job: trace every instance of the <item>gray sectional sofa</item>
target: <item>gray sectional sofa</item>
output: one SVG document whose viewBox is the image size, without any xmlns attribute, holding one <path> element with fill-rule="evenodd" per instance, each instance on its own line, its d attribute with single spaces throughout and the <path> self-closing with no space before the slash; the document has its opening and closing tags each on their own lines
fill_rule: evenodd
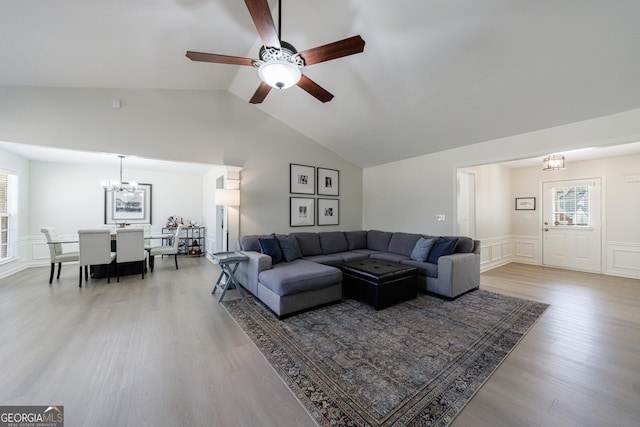
<svg viewBox="0 0 640 427">
<path fill-rule="evenodd" d="M 243 286 L 281 317 L 311 308 L 340 301 L 342 297 L 342 273 L 336 266 L 342 263 L 361 259 L 372 258 L 413 266 L 418 269 L 417 288 L 451 299 L 479 287 L 480 281 L 480 242 L 467 237 L 459 236 L 440 237 L 409 233 L 371 230 L 367 231 L 329 232 L 295 232 L 288 235 L 245 235 L 240 238 L 241 251 L 248 257 L 247 261 L 240 264 L 235 276 Z M 454 252 L 435 258 L 435 245 L 429 254 L 431 259 L 423 260 L 424 256 L 417 250 L 426 243 L 447 246 Z M 281 250 L 280 254 L 271 252 L 267 243 Z M 273 259 L 281 256 L 283 261 L 273 263 Z M 274 245 L 273 239 L 280 243 Z"/>
</svg>

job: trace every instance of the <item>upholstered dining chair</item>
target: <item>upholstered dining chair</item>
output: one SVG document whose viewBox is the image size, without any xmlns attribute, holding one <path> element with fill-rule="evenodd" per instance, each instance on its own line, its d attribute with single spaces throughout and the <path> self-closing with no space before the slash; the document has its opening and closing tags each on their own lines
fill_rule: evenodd
<svg viewBox="0 0 640 427">
<path fill-rule="evenodd" d="M 180 223 L 176 228 L 175 233 L 171 239 L 171 245 L 153 246 L 147 248 L 149 255 L 149 264 L 151 272 L 153 272 L 154 266 L 154 257 L 157 255 L 174 255 L 176 269 L 178 269 L 178 265 L 177 258 L 178 251 L 180 238 L 179 238 L 181 230 L 183 226 Z"/>
<path fill-rule="evenodd" d="M 110 265 L 116 260 L 116 253 L 111 251 L 111 238 L 109 229 L 84 229 L 78 230 L 79 242 L 79 266 L 80 270 L 79 279 L 79 287 L 82 287 L 82 267 L 84 266 L 85 281 L 88 281 L 88 266 L 101 265 Z M 110 283 L 110 268 L 107 268 L 108 273 L 107 278 L 108 283 Z"/>
<path fill-rule="evenodd" d="M 49 249 L 51 261 L 51 266 L 49 284 L 52 284 L 53 276 L 54 276 L 55 264 L 58 263 L 58 271 L 56 279 L 60 279 L 61 267 L 63 262 L 76 262 L 79 258 L 79 252 L 76 251 L 64 252 L 61 244 L 54 244 L 50 242 L 58 240 L 58 236 L 54 227 L 44 227 L 40 230 L 45 236 L 47 241 L 47 245 Z"/>
<path fill-rule="evenodd" d="M 144 279 L 146 264 L 146 254 L 144 242 L 144 228 L 120 228 L 116 230 L 116 259 L 117 281 L 119 283 L 120 271 L 120 264 L 128 262 L 140 262 L 142 271 L 142 279 Z"/>
</svg>

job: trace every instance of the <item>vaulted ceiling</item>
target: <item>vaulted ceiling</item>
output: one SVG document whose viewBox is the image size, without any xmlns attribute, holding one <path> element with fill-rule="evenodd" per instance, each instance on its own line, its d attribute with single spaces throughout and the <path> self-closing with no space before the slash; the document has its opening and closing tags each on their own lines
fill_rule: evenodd
<svg viewBox="0 0 640 427">
<path fill-rule="evenodd" d="M 303 72 L 336 97 L 324 105 L 297 87 L 271 92 L 262 105 L 245 104 L 247 109 L 258 108 L 360 166 L 365 167 L 498 138 L 640 108 L 640 2 L 603 0 L 322 0 L 282 0 L 282 38 L 302 50 L 359 34 L 367 41 L 363 53 L 307 67 Z M 243 0 L 56 0 L 0 0 L 0 86 L 42 86 L 96 88 L 143 88 L 209 90 L 228 90 L 247 102 L 260 83 L 255 70 L 250 67 L 193 62 L 184 57 L 187 50 L 257 58 L 260 41 Z M 277 22 L 277 1 L 268 1 Z"/>
</svg>

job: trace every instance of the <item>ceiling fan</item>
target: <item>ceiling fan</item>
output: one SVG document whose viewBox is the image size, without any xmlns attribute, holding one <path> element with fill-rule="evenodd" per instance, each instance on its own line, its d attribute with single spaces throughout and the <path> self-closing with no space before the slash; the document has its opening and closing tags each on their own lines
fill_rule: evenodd
<svg viewBox="0 0 640 427">
<path fill-rule="evenodd" d="M 281 0 L 278 5 L 279 17 L 277 32 L 267 0 L 244 0 L 263 44 L 259 52 L 259 59 L 254 59 L 242 57 L 187 51 L 186 56 L 193 61 L 249 66 L 257 68 L 261 83 L 249 102 L 253 104 L 261 103 L 269 93 L 272 88 L 283 89 L 296 85 L 324 103 L 330 101 L 334 96 L 302 73 L 302 67 L 359 53 L 364 50 L 365 41 L 359 35 L 303 51 L 299 52 L 290 44 L 280 39 L 281 11 Z"/>
</svg>

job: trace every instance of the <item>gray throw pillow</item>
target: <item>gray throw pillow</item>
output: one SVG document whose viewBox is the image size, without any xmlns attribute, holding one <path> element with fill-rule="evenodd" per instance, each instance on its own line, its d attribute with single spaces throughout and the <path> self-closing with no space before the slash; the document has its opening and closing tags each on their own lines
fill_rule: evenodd
<svg viewBox="0 0 640 427">
<path fill-rule="evenodd" d="M 297 239 L 294 237 L 279 237 L 278 239 L 280 247 L 281 248 L 283 257 L 286 262 L 290 262 L 296 259 L 302 258 L 302 254 Z"/>
<path fill-rule="evenodd" d="M 416 243 L 411 253 L 410 258 L 415 261 L 424 262 L 426 261 L 430 251 L 434 244 L 435 240 L 433 239 L 429 239 L 421 237 Z"/>
</svg>

